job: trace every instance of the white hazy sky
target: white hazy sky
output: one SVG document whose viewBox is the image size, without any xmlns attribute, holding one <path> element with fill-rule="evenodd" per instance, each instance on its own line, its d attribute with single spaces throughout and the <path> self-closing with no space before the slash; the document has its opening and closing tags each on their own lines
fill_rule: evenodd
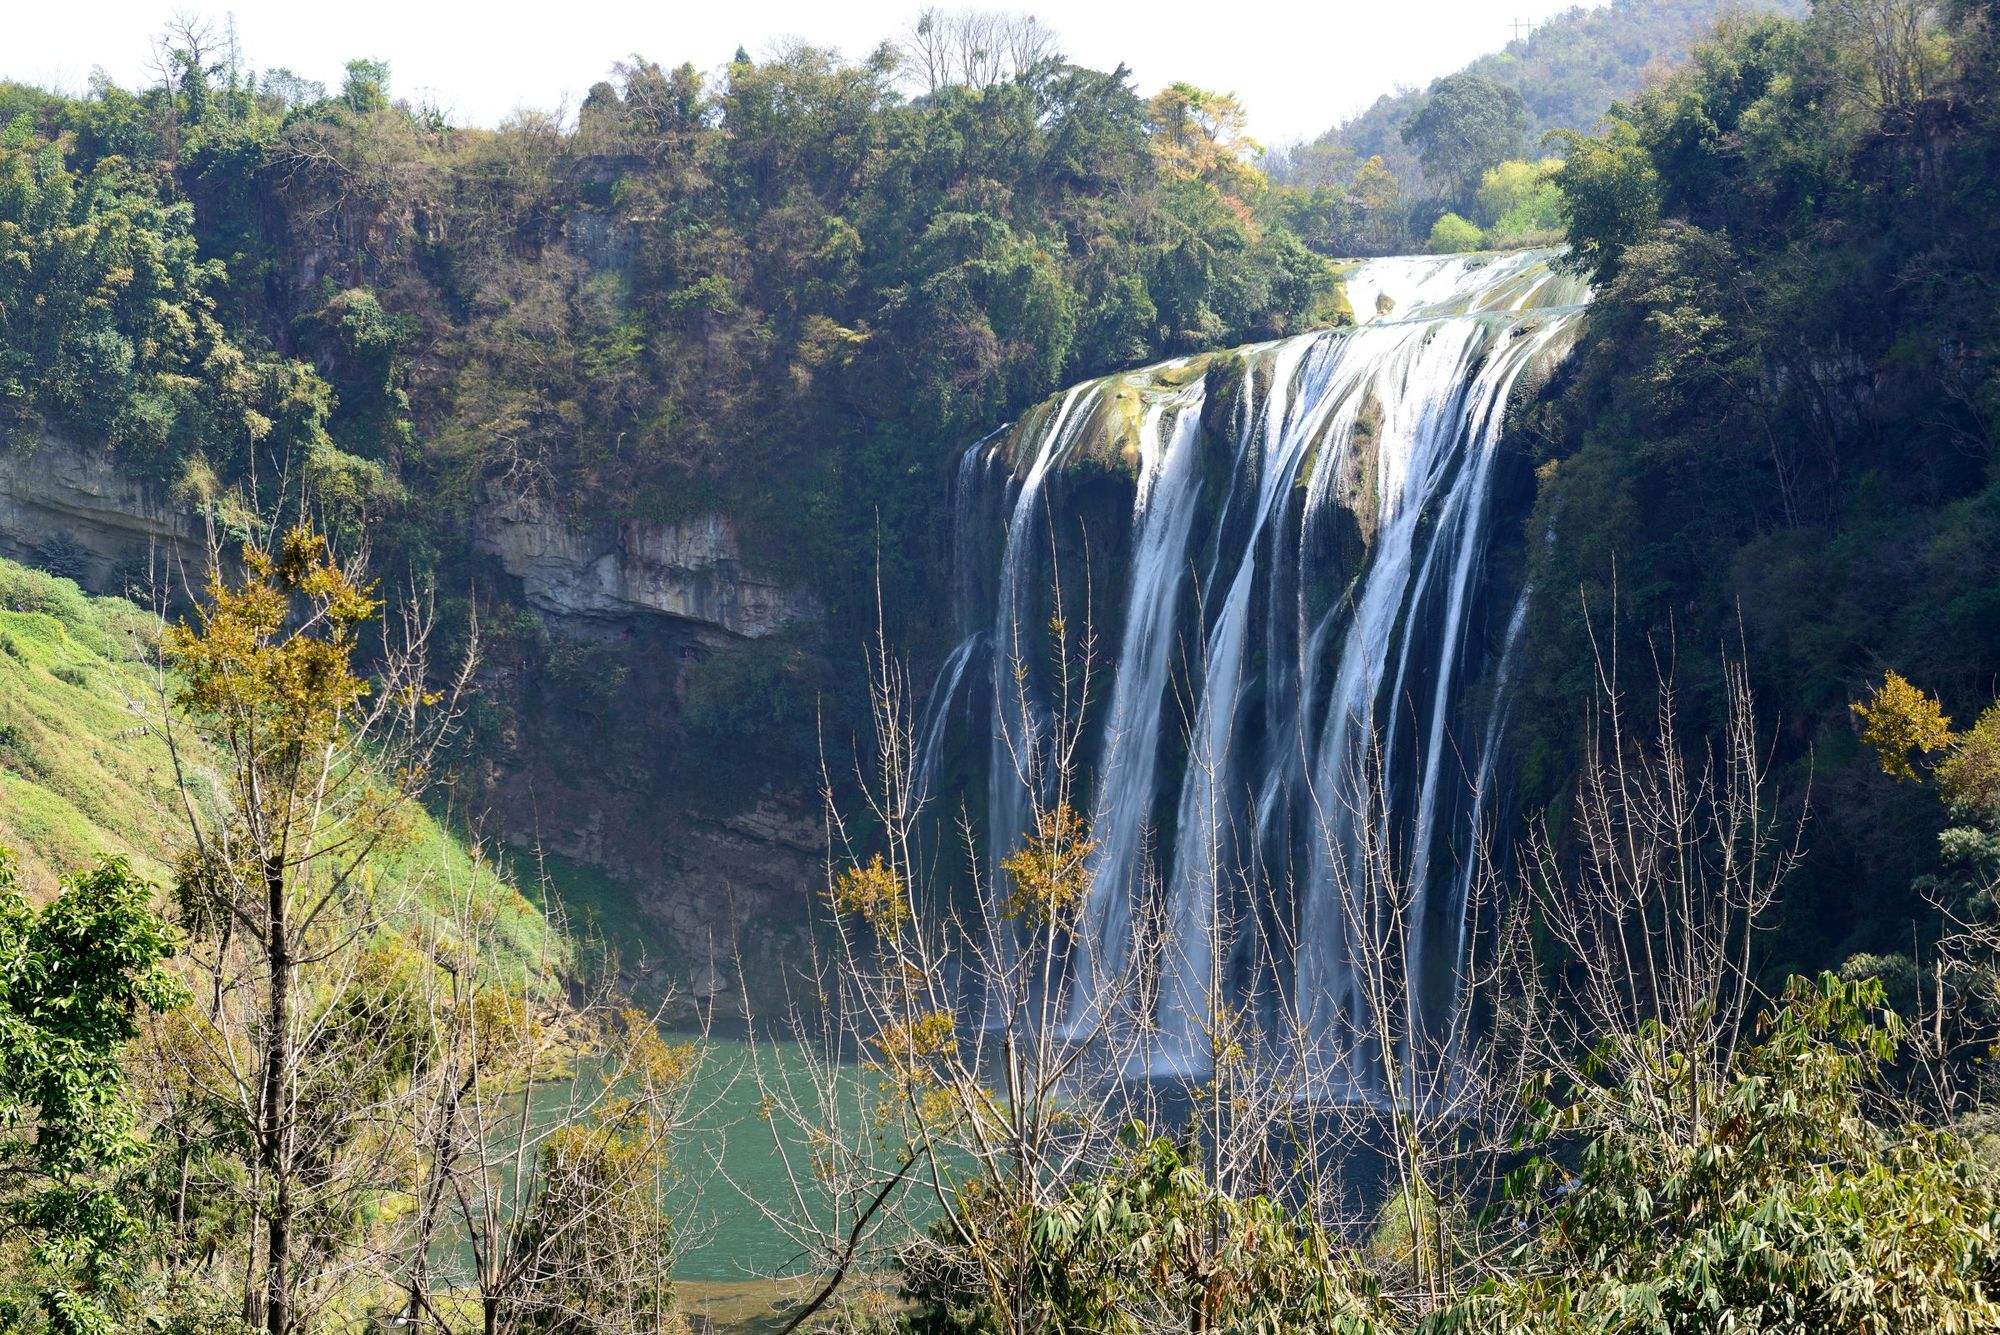
<svg viewBox="0 0 2000 1335">
<path fill-rule="evenodd" d="M 345 60 L 361 55 L 390 61 L 396 95 L 428 97 L 461 123 L 492 124 L 517 107 L 571 106 L 617 60 L 636 52 L 661 63 L 719 67 L 740 44 L 756 55 L 785 38 L 801 38 L 859 56 L 908 26 L 922 0 L 518 0 L 457 3 L 410 0 L 0 0 L 9 37 L 0 53 L 0 76 L 80 91 L 95 66 L 127 85 L 150 79 L 150 38 L 175 12 L 234 18 L 243 55 L 253 68 L 284 67 L 337 87 Z M 1534 22 L 1577 0 L 1107 0 L 1037 4 L 1002 1 L 978 7 L 1026 10 L 1057 31 L 1070 58 L 1105 69 L 1123 59 L 1145 92 L 1176 78 L 1239 94 L 1248 105 L 1253 133 L 1272 145 L 1308 138 L 1399 86 L 1422 84 L 1509 40 L 1515 20 Z"/>
</svg>

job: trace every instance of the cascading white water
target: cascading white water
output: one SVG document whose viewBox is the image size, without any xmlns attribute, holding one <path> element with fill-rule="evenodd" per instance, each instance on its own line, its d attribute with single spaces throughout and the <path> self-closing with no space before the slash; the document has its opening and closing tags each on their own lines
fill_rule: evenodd
<svg viewBox="0 0 2000 1335">
<path fill-rule="evenodd" d="M 1140 846 L 1148 828 L 1150 800 L 1156 775 L 1165 694 L 1159 690 L 1173 645 L 1182 563 L 1197 497 L 1196 451 L 1203 382 L 1169 400 L 1147 404 L 1139 429 L 1140 469 L 1135 507 L 1139 516 L 1123 641 L 1114 675 L 1091 827 L 1098 834 L 1089 866 L 1091 881 L 1085 932 L 1077 944 L 1070 1010 L 1071 1029 L 1085 1029 L 1102 1018 L 1094 1013 L 1099 980 L 1124 966 Z"/>
<path fill-rule="evenodd" d="M 1157 1033 L 1145 1058 L 1150 1074 L 1197 1077 L 1209 1069 L 1209 1012 L 1256 990 L 1324 1055 L 1326 1099 L 1364 1099 L 1379 1094 L 1383 1056 L 1355 1038 L 1369 1029 L 1353 944 L 1363 936 L 1400 942 L 1407 1034 L 1445 1027 L 1467 942 L 1465 847 L 1492 783 L 1505 665 L 1525 604 L 1491 572 L 1502 416 L 1517 381 L 1566 349 L 1586 293 L 1535 251 L 1516 255 L 1367 261 L 1346 282 L 1358 324 L 1079 385 L 966 455 L 957 509 L 961 529 L 984 521 L 966 491 L 984 477 L 1003 485 L 1004 536 L 991 606 L 960 611 L 965 637 L 945 666 L 924 728 L 920 782 L 933 784 L 951 703 L 981 645 L 991 650 L 985 858 L 991 869 L 1018 843 L 1027 821 L 1052 708 L 1025 663 L 1064 534 L 1069 472 L 1113 460 L 1133 477 L 1118 646 L 1093 758 L 1091 895 L 1071 960 L 1067 1014 L 1073 1033 L 1107 1021 L 1099 994 L 1128 962 L 1141 905 L 1158 906 Z M 1411 889 L 1389 934 L 1360 860 L 1366 848 L 1393 847 Z M 992 549 L 959 533 L 961 563 Z"/>
<path fill-rule="evenodd" d="M 1367 923 L 1377 939 L 1393 938 L 1403 946 L 1407 1004 L 1417 1006 L 1432 962 L 1424 949 L 1437 809 L 1451 721 L 1449 703 L 1462 648 L 1465 602 L 1485 534 L 1487 482 L 1507 392 L 1523 367 L 1553 334 L 1550 328 L 1490 350 L 1490 326 L 1464 318 L 1372 330 L 1356 336 L 1357 345 L 1377 333 L 1401 336 L 1375 361 L 1384 416 L 1376 448 L 1381 474 L 1373 549 L 1351 613 L 1331 612 L 1346 624 L 1310 773 L 1312 811 L 1295 983 L 1309 1034 L 1344 1061 L 1344 1096 L 1359 1096 L 1374 1084 L 1374 1054 L 1343 1036 L 1383 1028 L 1355 967 L 1356 916 L 1381 910 L 1371 899 L 1383 873 L 1362 865 L 1365 821 L 1379 820 L 1373 796 L 1415 793 L 1404 876 L 1411 890 L 1405 930 L 1388 934 Z M 1433 684 L 1428 702 L 1413 697 L 1415 667 L 1424 668 Z M 1424 615 L 1442 616 L 1434 638 L 1421 636 Z M 1420 1017 L 1408 1015 L 1405 1029 L 1420 1029 Z"/>
</svg>

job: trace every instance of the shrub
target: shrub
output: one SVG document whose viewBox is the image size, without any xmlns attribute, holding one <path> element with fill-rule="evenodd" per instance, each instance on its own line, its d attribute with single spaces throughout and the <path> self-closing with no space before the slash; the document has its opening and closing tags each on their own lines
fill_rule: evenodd
<svg viewBox="0 0 2000 1335">
<path fill-rule="evenodd" d="M 1655 1330 L 1665 1332 L 1729 1330 L 1921 1332 L 1991 1330 L 2000 1322 L 2000 1178 L 1974 1148 L 1948 1132 L 1885 1127 L 1866 1116 L 1865 1104 L 1878 1073 L 1897 1051 L 1900 1028 L 1879 982 L 1826 976 L 1792 979 L 1781 1008 L 1761 1023 L 1763 1036 L 1720 1079 L 1703 1075 L 1703 1063 L 1663 1047 L 1652 1071 L 1625 1082 L 1580 1090 L 1561 1107 L 1547 1106 L 1535 1132 L 1547 1140 L 1582 1133 L 1581 1155 L 1537 1160 L 1518 1179 L 1539 1187 L 1509 1225 L 1533 1237 L 1459 1314 L 1452 1329 L 1563 1331 Z"/>
<path fill-rule="evenodd" d="M 1440 254 L 1461 253 L 1475 251 L 1481 248 L 1485 239 L 1479 228 L 1458 214 L 1448 212 L 1438 219 L 1430 231 L 1429 248 L 1431 252 Z"/>
<path fill-rule="evenodd" d="M 1538 163 L 1511 161 L 1490 169 L 1483 178 L 1477 196 L 1477 217 L 1487 228 L 1489 242 L 1511 244 L 1557 239 L 1564 224 L 1563 197 L 1555 178 L 1562 165 L 1559 159 L 1546 159 Z"/>
<path fill-rule="evenodd" d="M 996 1209 L 970 1196 L 961 1203 L 975 1235 L 992 1246 L 984 1259 L 1005 1269 L 1020 1257 L 1020 1272 L 1005 1275 L 1008 1300 L 1032 1329 L 1129 1333 L 1187 1329 L 1190 1313 L 1203 1314 L 1195 1329 L 1250 1332 L 1312 1330 L 1344 1335 L 1374 1335 L 1394 1329 L 1390 1312 L 1348 1248 L 1323 1228 L 1263 1195 L 1236 1200 L 1208 1183 L 1190 1152 L 1168 1138 L 1146 1138 L 1142 1127 L 1132 1127 L 1133 1150 L 1105 1173 L 1074 1184 L 1059 1200 L 1021 1220 L 995 1218 Z M 969 1332 L 1008 1330 L 1008 1314 L 995 1311 L 989 1270 L 940 1229 L 933 1245 L 907 1254 L 903 1261 L 906 1330 Z"/>
<path fill-rule="evenodd" d="M 751 745 L 810 732 L 812 709 L 809 683 L 802 680 L 798 651 L 782 643 L 768 640 L 726 646 L 696 660 L 687 671 L 683 701 L 685 723 L 698 739 L 711 744 Z"/>
<path fill-rule="evenodd" d="M 20 566 L 0 565 L 0 609 L 49 615 L 71 627 L 88 620 L 89 602 L 72 580 L 55 577 L 42 571 Z"/>
</svg>

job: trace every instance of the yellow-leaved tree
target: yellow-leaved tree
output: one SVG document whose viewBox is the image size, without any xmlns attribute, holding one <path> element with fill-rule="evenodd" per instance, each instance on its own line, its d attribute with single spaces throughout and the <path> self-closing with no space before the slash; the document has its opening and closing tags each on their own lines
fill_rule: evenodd
<svg viewBox="0 0 2000 1335">
<path fill-rule="evenodd" d="M 1249 161 L 1261 148 L 1246 132 L 1247 115 L 1235 94 L 1210 91 L 1185 82 L 1176 82 L 1161 90 L 1148 101 L 1146 111 L 1155 161 L 1168 179 L 1206 181 L 1227 196 L 1241 199 L 1256 192 L 1263 183 L 1262 175 Z"/>
<path fill-rule="evenodd" d="M 242 1320 L 276 1335 L 298 1329 L 349 1270 L 326 1244 L 329 1228 L 388 1174 L 393 1139 L 381 1134 L 381 1104 L 420 1061 L 424 1037 L 415 963 L 381 929 L 400 908 L 370 883 L 375 861 L 399 842 L 452 719 L 464 672 L 441 692 L 426 688 L 429 623 L 414 605 L 385 638 L 369 677 L 356 668 L 359 637 L 381 609 L 371 584 L 337 558 L 323 534 L 301 524 L 267 547 L 245 544 L 230 571 L 217 551 L 193 621 L 169 628 L 162 643 L 172 707 L 162 713 L 189 834 L 175 886 L 198 980 L 197 1001 L 167 1039 L 186 1100 L 182 1124 L 240 1151 L 240 1165 L 209 1177 L 234 1204 L 213 1207 L 234 1239 Z M 222 757 L 220 773 L 199 773 L 207 753 Z"/>
<path fill-rule="evenodd" d="M 1929 754 L 1949 745 L 1953 737 L 1950 718 L 1944 714 L 1938 702 L 1897 673 L 1890 671 L 1868 700 L 1850 706 L 1862 723 L 1861 740 L 1875 752 L 1883 773 L 1915 781 L 1917 775 L 1911 763 L 1911 753 Z"/>
<path fill-rule="evenodd" d="M 674 1330 L 672 1254 L 678 1240 L 664 1195 L 702 1048 L 662 1037 L 654 1013 L 631 1009 L 603 978 L 581 977 L 556 923 L 524 936 L 508 925 L 494 876 L 431 863 L 411 836 L 427 819 L 419 808 L 471 675 L 472 654 L 440 680 L 429 675 L 430 611 L 413 595 L 386 618 L 373 585 L 317 531 L 300 525 L 268 547 L 247 545 L 227 567 L 218 551 L 192 620 L 165 633 L 162 723 L 177 772 L 188 837 L 175 882 L 196 1001 L 154 1025 L 145 1057 L 166 1223 L 158 1250 L 171 1288 L 231 1298 L 202 1305 L 200 1321 L 286 1332 L 351 1327 L 382 1317 L 445 1332 Z"/>
</svg>

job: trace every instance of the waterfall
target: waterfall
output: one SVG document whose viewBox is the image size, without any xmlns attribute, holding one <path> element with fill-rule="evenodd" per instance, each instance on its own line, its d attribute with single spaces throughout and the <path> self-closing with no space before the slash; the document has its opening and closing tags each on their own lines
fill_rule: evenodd
<svg viewBox="0 0 2000 1335">
<path fill-rule="evenodd" d="M 970 674 L 968 670 L 983 646 L 984 634 L 976 632 L 960 641 L 947 658 L 915 734 L 920 740 L 912 775 L 911 791 L 917 805 L 924 804 L 935 789 L 944 746 L 952 720 L 952 707 Z"/>
<path fill-rule="evenodd" d="M 1141 841 L 1148 828 L 1150 797 L 1155 782 L 1165 694 L 1160 688 L 1167 671 L 1196 496 L 1196 450 L 1203 385 L 1199 383 L 1169 400 L 1147 404 L 1139 430 L 1140 466 L 1135 507 L 1138 517 L 1123 640 L 1114 674 L 1091 825 L 1097 844 L 1088 864 L 1091 880 L 1085 931 L 1078 944 L 1070 1005 L 1071 1029 L 1082 1030 L 1096 1022 L 1095 1001 L 1100 979 L 1124 966 Z"/>
<path fill-rule="evenodd" d="M 943 668 L 921 731 L 920 782 L 929 785 L 970 661 L 990 650 L 991 716 L 970 721 L 986 731 L 984 862 L 991 870 L 1018 844 L 1047 776 L 1054 701 L 1031 663 L 1064 551 L 1116 548 L 1115 635 L 1107 689 L 1089 717 L 1090 892 L 1069 960 L 1066 1020 L 1077 1035 L 1121 1018 L 1103 1000 L 1108 981 L 1137 966 L 1156 978 L 1144 1071 L 1197 1078 L 1211 1067 L 1208 1020 L 1214 1007 L 1253 999 L 1268 1028 L 1296 1035 L 1325 1076 L 1314 1096 L 1342 1100 L 1378 1098 L 1388 1063 L 1370 1034 L 1449 1049 L 1457 1031 L 1474 835 L 1490 812 L 1511 654 L 1527 599 L 1492 558 L 1501 535 L 1518 529 L 1522 471 L 1500 457 L 1504 411 L 1523 376 L 1566 353 L 1587 294 L 1541 251 L 1505 256 L 1368 260 L 1345 280 L 1356 324 L 1126 373 L 1075 387 L 965 453 L 956 498 L 961 641 Z M 1391 944 L 1400 1013 L 1385 1025 L 1379 975 L 1362 970 L 1361 943 Z M 1109 472 L 1129 477 L 1122 533 L 1105 529 L 1101 482 Z"/>
</svg>

